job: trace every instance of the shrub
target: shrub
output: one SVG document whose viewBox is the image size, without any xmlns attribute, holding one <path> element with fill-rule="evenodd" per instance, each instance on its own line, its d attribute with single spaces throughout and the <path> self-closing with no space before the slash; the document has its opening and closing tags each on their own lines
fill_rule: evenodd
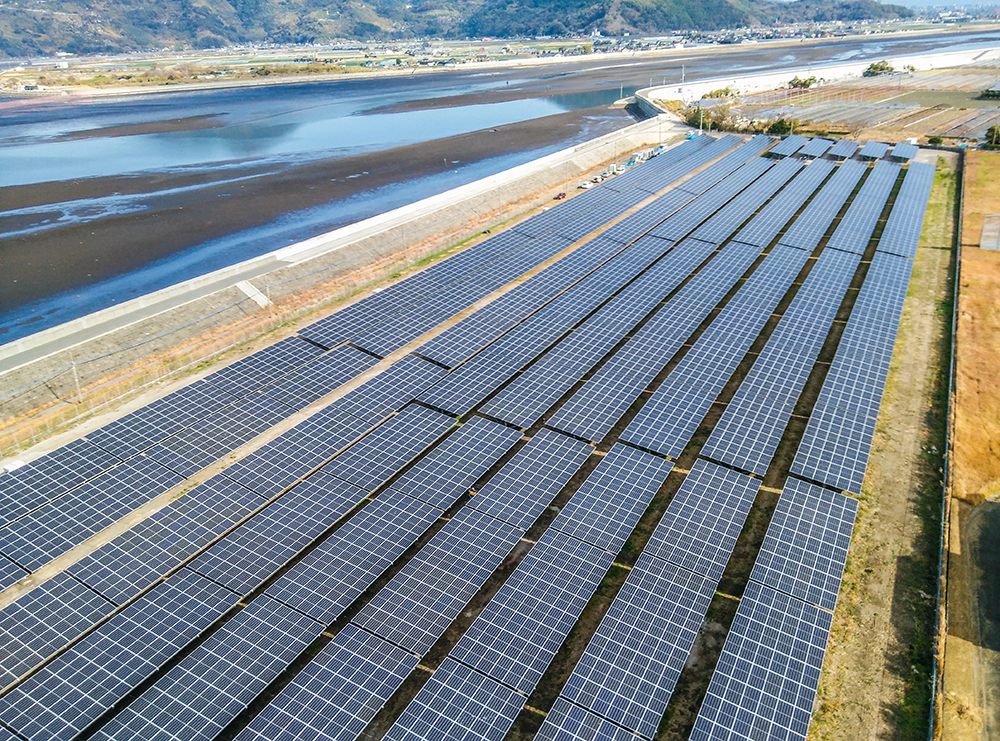
<svg viewBox="0 0 1000 741">
<path fill-rule="evenodd" d="M 887 61 L 884 60 L 872 63 L 863 73 L 863 77 L 867 77 L 867 78 L 891 74 L 895 71 L 893 68 Z"/>
</svg>

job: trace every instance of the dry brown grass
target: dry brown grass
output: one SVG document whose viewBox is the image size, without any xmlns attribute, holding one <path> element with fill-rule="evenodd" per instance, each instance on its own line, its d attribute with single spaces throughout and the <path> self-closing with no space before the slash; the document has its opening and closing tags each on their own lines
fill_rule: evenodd
<svg viewBox="0 0 1000 741">
<path fill-rule="evenodd" d="M 966 164 L 962 239 L 963 245 L 956 354 L 956 404 L 954 434 L 953 471 L 955 496 L 975 504 L 1000 492 L 1000 343 L 1000 303 L 997 292 L 1000 281 L 1000 252 L 978 249 L 984 214 L 1000 212 L 1000 191 L 995 180 L 1000 174 L 1000 153 L 971 151 L 967 155 Z"/>
</svg>

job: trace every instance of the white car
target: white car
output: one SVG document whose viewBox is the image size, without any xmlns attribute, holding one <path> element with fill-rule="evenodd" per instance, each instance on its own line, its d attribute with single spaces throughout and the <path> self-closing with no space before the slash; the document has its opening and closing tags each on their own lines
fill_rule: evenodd
<svg viewBox="0 0 1000 741">
<path fill-rule="evenodd" d="M 594 183 L 589 181 L 585 181 L 587 182 L 584 182 L 577 187 L 580 189 L 588 189 L 594 187 Z"/>
</svg>

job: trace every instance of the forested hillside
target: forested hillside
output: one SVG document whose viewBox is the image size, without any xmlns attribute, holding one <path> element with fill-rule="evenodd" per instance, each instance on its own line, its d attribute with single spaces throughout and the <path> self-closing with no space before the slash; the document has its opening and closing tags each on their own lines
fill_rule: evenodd
<svg viewBox="0 0 1000 741">
<path fill-rule="evenodd" d="M 66 52 L 78 54 L 172 48 L 209 48 L 249 42 L 296 43 L 322 42 L 337 39 L 389 39 L 423 37 L 459 38 L 481 36 L 504 37 L 571 34 L 599 30 L 605 34 L 636 33 L 647 34 L 683 30 L 708 30 L 791 21 L 881 19 L 911 15 L 907 8 L 865 0 L 770 2 L 763 0 L 374 0 L 367 2 L 360 0 L 9 0 L 0 5 L 0 56 L 15 57 Z"/>
</svg>

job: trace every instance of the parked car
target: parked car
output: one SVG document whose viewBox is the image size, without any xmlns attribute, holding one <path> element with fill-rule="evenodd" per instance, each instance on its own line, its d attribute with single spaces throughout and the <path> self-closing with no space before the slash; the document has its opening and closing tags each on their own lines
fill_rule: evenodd
<svg viewBox="0 0 1000 741">
<path fill-rule="evenodd" d="M 564 192 L 559 192 L 554 198 L 554 200 L 562 200 L 566 198 L 567 194 Z"/>
<path fill-rule="evenodd" d="M 578 186 L 579 189 L 588 189 L 594 187 L 594 183 L 589 181 L 583 183 Z"/>
</svg>

